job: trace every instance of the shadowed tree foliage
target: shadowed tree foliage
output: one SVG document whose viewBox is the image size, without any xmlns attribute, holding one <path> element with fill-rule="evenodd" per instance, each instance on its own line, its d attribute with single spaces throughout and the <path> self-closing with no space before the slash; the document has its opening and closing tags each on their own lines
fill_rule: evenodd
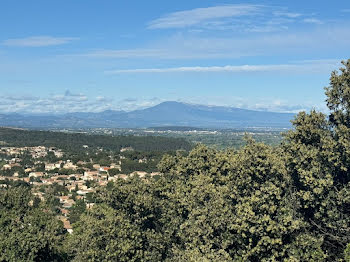
<svg viewBox="0 0 350 262">
<path fill-rule="evenodd" d="M 284 147 L 287 154 L 288 171 L 292 179 L 298 204 L 298 211 L 303 217 L 308 226 L 308 231 L 313 232 L 322 240 L 322 247 L 329 255 L 328 259 L 334 261 L 341 258 L 347 245 L 350 241 L 350 177 L 349 173 L 350 163 L 350 123 L 349 119 L 350 113 L 350 60 L 348 60 L 341 69 L 341 75 L 333 71 L 330 81 L 330 86 L 326 88 L 327 102 L 330 112 L 329 116 L 312 111 L 308 114 L 304 112 L 300 113 L 293 122 L 295 128 L 286 135 Z"/>
<path fill-rule="evenodd" d="M 141 246 L 142 246 L 142 240 L 140 236 L 141 233 L 136 226 L 132 224 L 126 215 L 104 204 L 101 204 L 81 216 L 80 221 L 75 224 L 75 228 L 74 235 L 68 239 L 70 252 L 75 252 L 75 257 L 71 260 L 76 261 L 140 261 L 144 256 Z"/>
<path fill-rule="evenodd" d="M 0 261 L 61 261 L 65 258 L 62 255 L 62 246 L 65 234 L 62 223 L 56 219 L 49 209 L 45 207 L 43 203 L 40 204 L 31 196 L 30 189 L 21 186 L 0 190 L 0 226 L 1 230 L 0 239 Z"/>
<path fill-rule="evenodd" d="M 69 219 L 70 223 L 74 223 L 78 221 L 82 213 L 84 213 L 86 210 L 86 205 L 84 201 L 80 199 L 77 199 L 75 203 L 70 209 L 69 215 Z"/>
<path fill-rule="evenodd" d="M 314 243 L 317 239 L 305 233 L 303 239 L 299 237 L 305 226 L 294 210 L 290 179 L 287 173 L 280 150 L 276 150 L 248 139 L 246 146 L 237 152 L 220 152 L 204 147 L 198 147 L 191 152 L 188 157 L 167 159 L 163 162 L 162 171 L 170 174 L 169 181 L 175 181 L 174 191 L 170 192 L 171 197 L 178 206 L 171 211 L 174 218 L 183 217 L 182 221 L 175 220 L 171 225 L 175 225 L 176 235 L 179 240 L 173 247 L 171 261 L 181 261 L 190 260 L 195 261 L 197 254 L 202 254 L 203 261 L 294 261 L 307 260 L 316 254 L 323 256 L 322 251 Z M 300 244 L 305 246 L 306 252 L 296 252 Z"/>
</svg>

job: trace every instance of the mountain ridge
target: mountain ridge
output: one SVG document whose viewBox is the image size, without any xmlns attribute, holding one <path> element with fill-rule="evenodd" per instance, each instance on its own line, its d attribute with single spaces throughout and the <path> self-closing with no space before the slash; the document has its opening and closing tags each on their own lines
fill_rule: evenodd
<svg viewBox="0 0 350 262">
<path fill-rule="evenodd" d="M 220 106 L 210 106 L 184 103 L 173 101 L 166 101 L 154 106 L 129 112 L 109 110 L 95 113 L 91 112 L 76 112 L 59 115 L 55 114 L 48 114 L 36 115 L 14 113 L 8 114 L 0 114 L 0 126 L 8 126 L 34 128 L 138 128 L 145 128 L 155 126 L 189 126 L 205 128 L 225 128 L 248 127 L 291 127 L 290 119 L 292 120 L 295 114 L 289 113 L 282 113 L 266 111 L 259 111 L 239 108 Z"/>
</svg>

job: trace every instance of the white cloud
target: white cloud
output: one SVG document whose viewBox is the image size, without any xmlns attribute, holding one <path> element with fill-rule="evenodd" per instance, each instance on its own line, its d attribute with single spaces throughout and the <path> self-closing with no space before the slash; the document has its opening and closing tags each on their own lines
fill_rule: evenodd
<svg viewBox="0 0 350 262">
<path fill-rule="evenodd" d="M 14 96 L 0 97 L 0 113 L 26 113 L 24 114 L 34 113 L 40 114 L 47 113 L 57 113 L 80 112 L 93 112 L 105 110 L 112 107 L 110 104 L 85 100 L 86 101 L 75 101 L 68 99 L 63 99 L 58 102 L 56 98 L 59 95 L 55 95 L 50 97 L 37 97 L 37 99 L 33 99 L 29 100 L 25 97 L 13 95 Z"/>
<path fill-rule="evenodd" d="M 85 95 L 81 94 L 78 96 L 67 96 L 64 94 L 54 94 L 54 95 L 43 97 L 32 97 L 30 100 L 28 96 L 14 95 L 0 96 L 0 114 L 5 113 L 12 113 L 29 114 L 33 113 L 38 114 L 49 114 L 47 113 L 59 114 L 77 112 L 99 112 L 107 110 L 124 110 L 129 111 L 149 107 L 157 104 L 164 100 L 156 98 L 144 99 L 130 98 L 122 99 L 113 104 L 113 97 L 98 96 L 93 99 L 87 99 Z"/>
<path fill-rule="evenodd" d="M 53 94 L 49 96 L 45 97 L 39 97 L 24 95 L 6 95 L 0 96 L 0 112 L 11 113 L 9 112 L 26 113 L 55 113 L 78 112 L 93 111 L 97 108 L 106 108 L 106 104 L 99 101 L 89 101 L 86 95 L 82 94 L 73 94 L 67 90 L 65 94 Z"/>
<path fill-rule="evenodd" d="M 96 99 L 96 101 L 101 102 L 107 102 L 105 103 L 109 102 L 112 102 L 113 100 L 114 99 L 103 96 L 97 96 Z"/>
<path fill-rule="evenodd" d="M 260 66 L 252 65 L 247 65 L 237 66 L 227 65 L 225 66 L 210 66 L 206 67 L 202 66 L 188 67 L 161 68 L 154 68 L 132 69 L 118 70 L 106 71 L 107 74 L 112 74 L 135 73 L 166 73 L 187 72 L 237 72 L 235 73 L 244 72 L 270 71 L 285 69 L 289 69 L 292 67 L 288 65 L 264 65 Z"/>
<path fill-rule="evenodd" d="M 227 5 L 217 6 L 205 8 L 199 8 L 171 13 L 167 15 L 157 19 L 150 22 L 148 26 L 149 29 L 177 28 L 182 28 L 197 25 L 201 23 L 205 22 L 209 20 L 216 19 L 232 17 L 237 17 L 254 14 L 260 10 L 262 6 L 258 5 L 240 4 L 234 5 Z"/>
<path fill-rule="evenodd" d="M 13 112 L 30 114 L 31 113 L 43 114 L 44 113 L 53 113 L 57 114 L 77 112 L 100 112 L 106 110 L 118 110 L 131 111 L 151 107 L 165 101 L 177 101 L 192 104 L 212 106 L 221 106 L 241 108 L 256 110 L 280 112 L 298 112 L 302 110 L 307 110 L 314 108 L 323 111 L 328 110 L 324 104 L 318 104 L 308 101 L 297 104 L 287 100 L 274 97 L 257 98 L 246 98 L 230 96 L 199 96 L 177 99 L 173 96 L 170 98 L 160 98 L 156 97 L 144 98 L 140 98 L 130 97 L 111 103 L 112 99 L 103 99 L 106 97 L 96 97 L 96 101 L 90 100 L 84 101 L 62 100 L 58 103 L 54 97 L 42 97 L 35 100 L 25 100 L 27 98 L 19 96 L 15 98 L 15 96 L 2 96 L 0 99 L 0 113 L 9 113 Z M 16 99 L 8 100 L 12 97 Z"/>
<path fill-rule="evenodd" d="M 156 105 L 162 102 L 166 101 L 167 100 L 157 98 L 143 99 L 131 98 L 128 98 L 118 101 L 118 110 L 129 111 L 137 110 L 142 109 L 148 108 Z"/>
<path fill-rule="evenodd" d="M 215 66 L 206 66 L 184 67 L 162 68 L 150 68 L 128 69 L 106 71 L 105 74 L 115 74 L 138 73 L 202 73 L 200 72 L 209 73 L 223 72 L 232 73 L 238 73 L 261 72 L 292 72 L 292 73 L 296 72 L 300 73 L 311 72 L 322 72 L 331 70 L 335 69 L 340 65 L 340 61 L 337 63 L 331 62 L 327 62 L 323 60 L 319 62 L 315 60 L 313 63 L 308 62 L 308 63 L 283 64 L 271 65 L 237 65 Z"/>
<path fill-rule="evenodd" d="M 73 41 L 78 39 L 79 38 L 69 37 L 62 37 L 42 36 L 31 36 L 33 37 L 22 38 L 8 39 L 2 42 L 2 45 L 8 46 L 27 47 L 39 47 L 50 46 L 66 44 Z"/>
</svg>

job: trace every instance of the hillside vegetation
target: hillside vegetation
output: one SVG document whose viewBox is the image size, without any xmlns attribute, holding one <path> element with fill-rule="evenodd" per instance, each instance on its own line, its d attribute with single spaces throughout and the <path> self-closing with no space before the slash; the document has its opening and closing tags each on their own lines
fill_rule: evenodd
<svg viewBox="0 0 350 262">
<path fill-rule="evenodd" d="M 119 151 L 121 148 L 130 147 L 138 151 L 163 151 L 188 150 L 192 148 L 192 145 L 184 139 L 180 138 L 173 138 L 149 136 L 118 136 L 96 135 L 90 135 L 79 133 L 70 133 L 46 131 L 40 131 L 6 128 L 0 128 L 0 140 L 3 144 L 20 147 L 25 146 L 38 146 L 57 147 L 69 151 L 81 151 L 83 146 L 86 145 L 92 148 L 96 148 L 100 147 L 109 150 L 115 150 Z"/>
</svg>

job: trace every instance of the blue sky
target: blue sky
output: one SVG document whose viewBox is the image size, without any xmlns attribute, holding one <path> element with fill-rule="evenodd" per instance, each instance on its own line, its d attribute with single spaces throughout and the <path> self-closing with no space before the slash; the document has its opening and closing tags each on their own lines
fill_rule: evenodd
<svg viewBox="0 0 350 262">
<path fill-rule="evenodd" d="M 325 110 L 323 87 L 328 85 L 330 72 L 338 68 L 341 60 L 350 58 L 350 1 L 299 1 L 229 1 L 185 0 L 171 1 L 157 0 L 139 1 L 43 0 L 1 0 L 0 8 L 0 112 L 11 112 L 60 113 L 77 111 L 130 110 L 147 107 L 170 100 L 201 104 L 229 106 L 271 111 L 290 112 L 313 108 Z"/>
</svg>

